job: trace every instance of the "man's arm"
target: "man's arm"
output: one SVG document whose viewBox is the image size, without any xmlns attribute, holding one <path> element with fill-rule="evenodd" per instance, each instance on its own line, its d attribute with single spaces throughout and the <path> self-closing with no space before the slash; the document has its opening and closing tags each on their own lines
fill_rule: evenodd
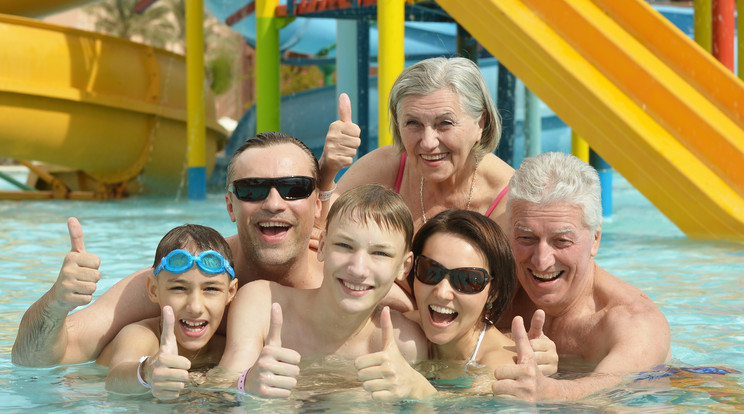
<svg viewBox="0 0 744 414">
<path fill-rule="evenodd" d="M 521 317 L 516 317 L 511 325 L 517 349 L 517 365 L 498 367 L 494 373 L 496 380 L 491 387 L 495 395 L 509 395 L 526 400 L 575 400 L 621 383 L 625 374 L 642 371 L 667 362 L 670 355 L 670 331 L 665 317 L 655 306 L 649 307 L 641 306 L 632 311 L 627 308 L 613 308 L 611 315 L 607 317 L 605 329 L 600 331 L 599 335 L 606 335 L 605 340 L 593 341 L 595 346 L 606 346 L 608 352 L 589 376 L 573 380 L 561 380 L 543 376 L 538 367 Z"/>
<path fill-rule="evenodd" d="M 14 364 L 26 366 L 48 366 L 89 361 L 95 359 L 106 344 L 127 324 L 159 315 L 159 308 L 149 300 L 146 294 L 145 282 L 151 268 L 140 270 L 117 283 L 89 306 L 68 316 L 69 312 L 77 307 L 90 303 L 100 276 L 98 269 L 100 262 L 98 257 L 85 251 L 82 229 L 76 218 L 69 218 L 68 223 L 72 247 L 71 251 L 66 257 L 57 280 L 50 290 L 29 308 L 22 318 L 12 352 L 12 360 Z"/>
<path fill-rule="evenodd" d="M 65 322 L 68 313 L 79 306 L 87 305 L 91 300 L 100 276 L 99 268 L 100 260 L 97 256 L 86 252 L 84 244 L 82 229 L 76 218 L 68 218 L 68 227 L 71 243 L 71 251 L 66 256 L 57 279 L 51 289 L 47 292 L 28 309 L 22 318 L 12 352 L 12 362 L 18 365 L 33 366 L 47 366 L 57 364 L 63 360 L 68 340 Z"/>
</svg>

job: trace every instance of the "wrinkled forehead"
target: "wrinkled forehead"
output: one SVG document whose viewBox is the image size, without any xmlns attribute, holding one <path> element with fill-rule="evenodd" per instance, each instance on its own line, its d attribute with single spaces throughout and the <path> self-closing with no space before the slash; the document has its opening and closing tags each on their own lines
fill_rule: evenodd
<svg viewBox="0 0 744 414">
<path fill-rule="evenodd" d="M 524 201 L 519 201 L 511 204 L 508 212 L 512 228 L 519 228 L 549 227 L 557 231 L 566 231 L 570 229 L 577 230 L 584 229 L 586 226 L 583 219 L 583 211 L 580 206 L 574 204 L 561 202 L 559 203 L 549 203 L 543 204 Z"/>
<path fill-rule="evenodd" d="M 308 155 L 301 149 L 295 145 L 291 144 L 281 144 L 267 147 L 253 148 L 245 150 L 237 159 L 235 165 L 235 179 L 251 177 L 313 176 L 312 165 Z"/>
</svg>

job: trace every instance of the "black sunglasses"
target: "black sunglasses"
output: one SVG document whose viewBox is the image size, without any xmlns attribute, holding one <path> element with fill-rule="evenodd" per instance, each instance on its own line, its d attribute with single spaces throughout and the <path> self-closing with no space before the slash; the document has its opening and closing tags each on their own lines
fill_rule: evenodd
<svg viewBox="0 0 744 414">
<path fill-rule="evenodd" d="M 459 292 L 467 294 L 473 294 L 481 292 L 487 285 L 490 277 L 486 269 L 474 267 L 465 267 L 449 269 L 432 259 L 423 255 L 418 255 L 415 260 L 415 276 L 422 283 L 430 285 L 436 285 L 448 275 L 451 286 Z"/>
<path fill-rule="evenodd" d="M 315 189 L 315 182 L 314 178 L 305 176 L 289 176 L 291 177 L 267 178 L 254 178 L 250 177 L 236 180 L 228 185 L 227 191 L 234 193 L 237 198 L 242 201 L 260 201 L 267 198 L 272 188 L 276 188 L 282 198 L 286 200 L 294 200 L 307 198 L 312 194 Z"/>
</svg>

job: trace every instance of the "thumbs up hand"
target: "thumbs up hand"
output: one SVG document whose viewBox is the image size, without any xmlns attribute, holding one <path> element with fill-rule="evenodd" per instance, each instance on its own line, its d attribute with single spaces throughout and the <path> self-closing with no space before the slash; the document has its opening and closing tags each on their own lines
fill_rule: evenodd
<svg viewBox="0 0 744 414">
<path fill-rule="evenodd" d="M 300 370 L 299 365 L 301 358 L 300 354 L 294 350 L 282 347 L 281 335 L 283 322 L 281 306 L 277 303 L 272 303 L 271 318 L 269 331 L 263 348 L 256 362 L 247 374 L 245 381 L 245 392 L 252 395 L 267 398 L 286 398 L 290 396 L 292 390 L 296 385 Z"/>
<path fill-rule="evenodd" d="M 401 353 L 396 342 L 389 307 L 385 306 L 380 315 L 380 325 L 382 332 L 382 351 L 358 357 L 355 362 L 355 366 L 358 372 L 358 378 L 363 384 L 363 388 L 371 393 L 374 400 L 392 400 L 406 398 L 413 398 L 417 399 L 436 392 L 433 386 L 418 372 L 410 366 Z"/>
<path fill-rule="evenodd" d="M 517 357 L 516 365 L 506 364 L 497 367 L 494 372 L 495 380 L 492 386 L 492 391 L 495 396 L 511 396 L 522 400 L 535 401 L 539 399 L 539 392 L 544 381 L 547 380 L 541 373 L 535 359 L 535 354 L 530 344 L 530 340 L 526 331 L 522 317 L 518 316 L 513 319 L 512 326 L 512 334 L 516 345 Z"/>
<path fill-rule="evenodd" d="M 175 317 L 172 308 L 166 305 L 162 310 L 162 318 L 163 324 L 159 352 L 149 358 L 142 364 L 143 378 L 152 388 L 152 395 L 162 400 L 176 399 L 189 380 L 189 371 L 192 362 L 185 357 L 179 356 L 177 340 L 175 334 Z"/>
<path fill-rule="evenodd" d="M 326 138 L 323 153 L 319 161 L 322 176 L 328 178 L 335 178 L 336 174 L 343 168 L 347 167 L 352 164 L 355 155 L 361 143 L 360 135 L 361 131 L 360 127 L 352 122 L 352 112 L 350 99 L 347 94 L 343 93 L 339 96 L 339 119 L 330 124 Z"/>
<path fill-rule="evenodd" d="M 98 269 L 100 265 L 100 259 L 96 255 L 86 252 L 84 243 L 82 227 L 76 218 L 72 217 L 68 219 L 68 227 L 71 243 L 71 251 L 66 255 L 61 269 L 57 279 L 50 291 L 51 302 L 50 306 L 65 315 L 77 307 L 86 305 L 92 301 L 92 296 L 96 289 L 97 283 L 100 279 L 100 273 Z"/>
<path fill-rule="evenodd" d="M 529 342 L 534 352 L 536 362 L 541 373 L 546 376 L 551 375 L 557 372 L 559 359 L 555 343 L 543 333 L 543 328 L 545 320 L 545 314 L 543 310 L 537 309 L 532 317 L 528 336 Z"/>
</svg>

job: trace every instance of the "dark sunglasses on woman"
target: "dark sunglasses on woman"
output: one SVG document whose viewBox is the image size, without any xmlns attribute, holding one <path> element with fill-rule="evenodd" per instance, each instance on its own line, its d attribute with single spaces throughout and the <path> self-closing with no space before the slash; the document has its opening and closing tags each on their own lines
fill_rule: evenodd
<svg viewBox="0 0 744 414">
<path fill-rule="evenodd" d="M 447 276 L 452 287 L 459 292 L 467 294 L 473 294 L 481 292 L 488 284 L 490 276 L 486 269 L 475 267 L 465 267 L 450 269 L 445 267 L 436 261 L 424 255 L 420 255 L 415 258 L 414 270 L 415 276 L 422 283 L 430 285 L 436 285 Z"/>
</svg>

